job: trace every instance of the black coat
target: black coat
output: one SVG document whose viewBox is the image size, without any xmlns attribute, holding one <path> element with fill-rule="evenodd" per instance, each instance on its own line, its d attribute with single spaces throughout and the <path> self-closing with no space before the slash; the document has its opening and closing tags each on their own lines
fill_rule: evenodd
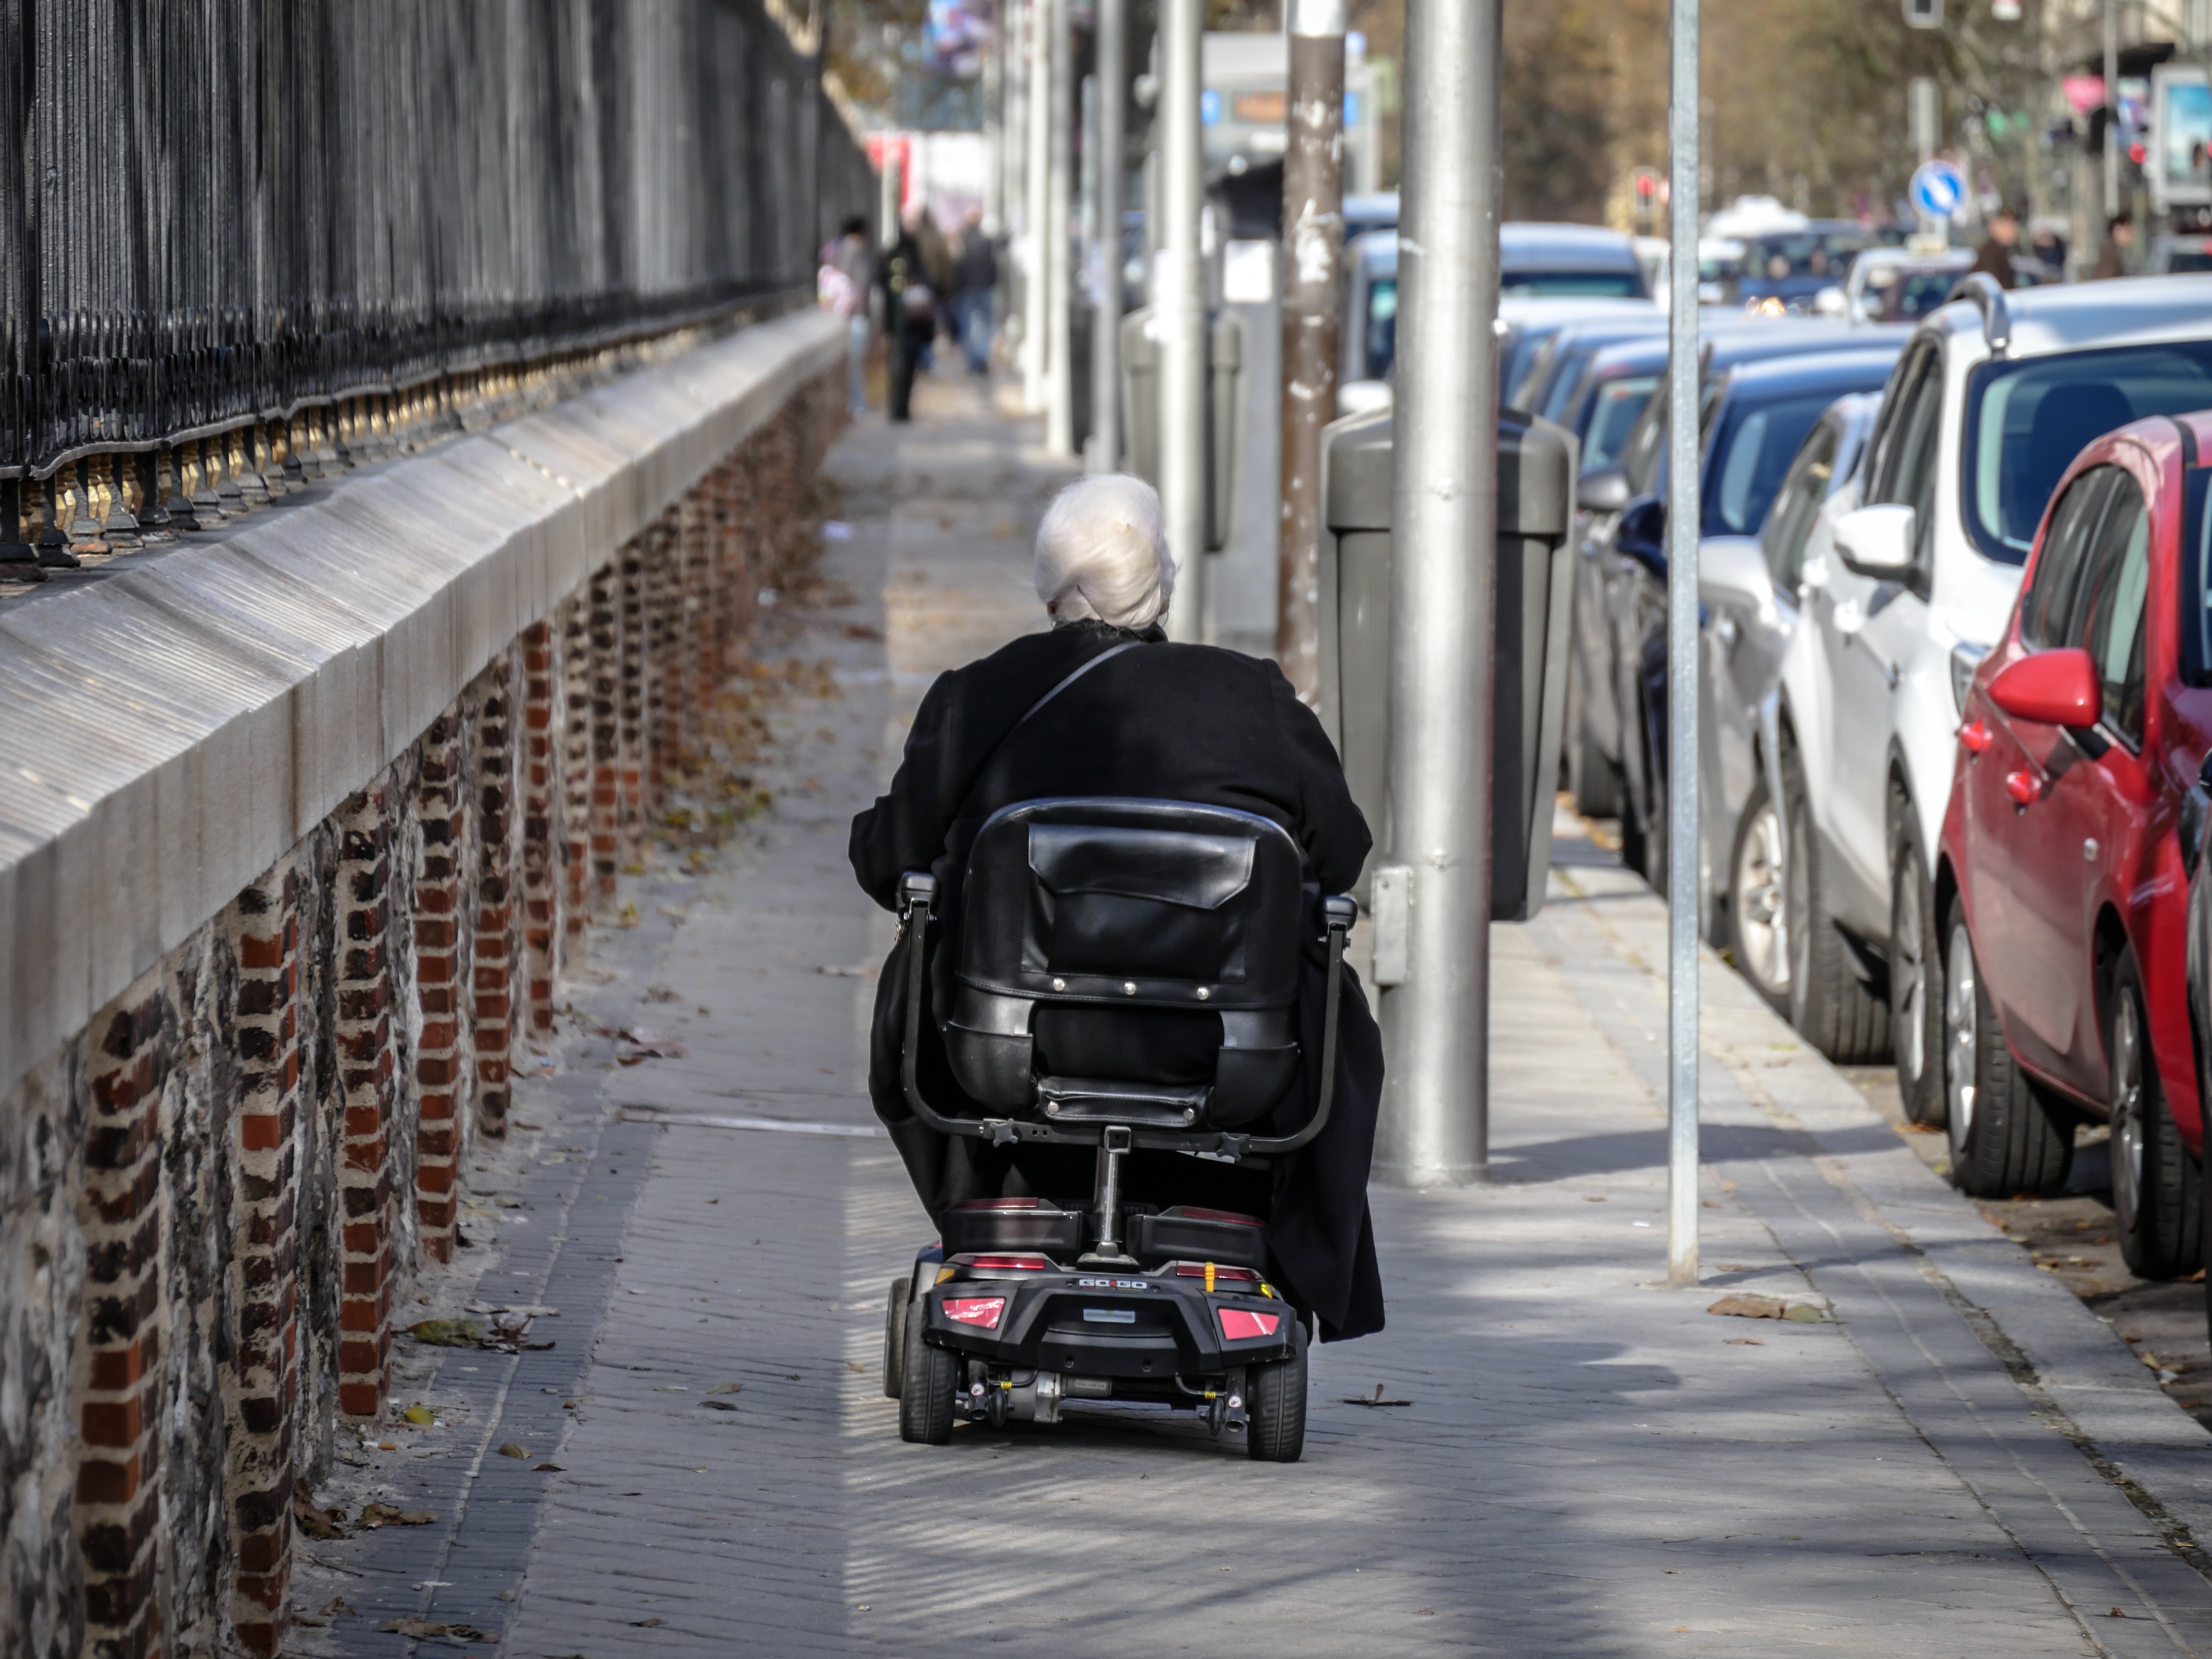
<svg viewBox="0 0 2212 1659">
<path fill-rule="evenodd" d="M 967 852 L 990 814 L 1017 801 L 1054 796 L 1115 795 L 1186 800 L 1251 811 L 1281 823 L 1305 850 L 1310 902 L 1353 886 L 1372 842 L 1324 731 L 1273 663 L 1215 647 L 1165 643 L 1157 630 L 1138 636 L 1092 622 L 1019 638 L 985 659 L 940 677 L 922 701 L 890 792 L 854 821 L 849 855 L 861 887 L 889 909 L 903 872 L 930 868 L 939 878 L 936 951 L 950 950 Z M 1365 1194 L 1382 1070 L 1381 1040 L 1354 974 L 1346 969 L 1340 1010 L 1338 1073 L 1330 1123 L 1312 1145 L 1268 1172 L 1232 1169 L 1165 1152 L 1132 1154 L 1128 1188 L 1150 1201 L 1212 1203 L 1266 1215 L 1273 1270 L 1291 1303 L 1318 1316 L 1324 1338 L 1344 1339 L 1382 1328 L 1383 1302 Z M 871 1094 L 933 1220 L 963 1197 L 1036 1194 L 1088 1199 L 1091 1154 L 1079 1148 L 986 1146 L 973 1139 L 939 1137 L 910 1115 L 900 1079 L 907 957 L 899 948 L 879 979 L 871 1058 Z M 1312 946 L 1300 1005 L 1300 1044 L 1310 1059 L 1297 1096 L 1278 1109 L 1273 1133 L 1302 1124 L 1316 1094 L 1326 956 Z M 1134 637 L 1146 643 L 1092 670 L 1014 731 L 1035 702 L 1083 661 Z M 956 1093 L 927 1021 L 920 1068 L 933 1101 Z"/>
</svg>

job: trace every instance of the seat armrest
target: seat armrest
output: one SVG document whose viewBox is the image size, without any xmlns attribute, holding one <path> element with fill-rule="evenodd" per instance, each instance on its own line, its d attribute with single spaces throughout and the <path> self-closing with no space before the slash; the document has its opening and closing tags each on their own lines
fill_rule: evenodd
<svg viewBox="0 0 2212 1659">
<path fill-rule="evenodd" d="M 1358 918 L 1358 907 L 1356 900 L 1350 896 L 1340 895 L 1323 898 L 1322 908 L 1325 927 L 1330 929 L 1340 929 L 1348 932 Z"/>
<path fill-rule="evenodd" d="M 899 907 L 902 911 L 910 910 L 917 902 L 933 909 L 938 890 L 938 881 L 933 874 L 927 871 L 909 871 L 902 874 L 899 882 Z"/>
</svg>

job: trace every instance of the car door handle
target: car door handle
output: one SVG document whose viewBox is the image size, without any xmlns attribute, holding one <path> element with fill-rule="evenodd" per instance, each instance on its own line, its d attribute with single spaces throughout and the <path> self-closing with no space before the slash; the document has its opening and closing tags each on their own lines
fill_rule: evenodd
<svg viewBox="0 0 2212 1659">
<path fill-rule="evenodd" d="M 2017 806 L 2022 808 L 2035 802 L 2040 797 L 2041 790 L 2038 781 L 2027 770 L 2015 770 L 2008 774 L 2005 780 L 2006 790 Z"/>
</svg>

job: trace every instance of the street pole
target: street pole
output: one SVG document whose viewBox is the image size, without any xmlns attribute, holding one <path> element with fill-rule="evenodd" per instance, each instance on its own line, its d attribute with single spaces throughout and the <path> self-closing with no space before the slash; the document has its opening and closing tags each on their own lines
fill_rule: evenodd
<svg viewBox="0 0 2212 1659">
<path fill-rule="evenodd" d="M 1496 538 L 1498 506 L 1497 374 L 1502 0 L 1406 0 L 1404 167 L 1395 447 L 1389 767 L 1390 859 L 1405 884 L 1406 979 L 1380 993 L 1388 1063 L 1375 1168 L 1377 1176 L 1409 1186 L 1466 1185 L 1486 1178 Z"/>
<path fill-rule="evenodd" d="M 1096 25 L 1097 148 L 1095 194 L 1098 264 L 1093 332 L 1091 471 L 1106 474 L 1119 471 L 1120 459 L 1121 388 L 1120 323 L 1123 309 L 1122 233 L 1126 100 L 1127 96 L 1126 0 L 1098 0 Z"/>
<path fill-rule="evenodd" d="M 1322 428 L 1334 416 L 1341 300 L 1343 166 L 1346 9 L 1343 0 L 1285 0 L 1289 72 L 1284 186 L 1283 358 L 1277 656 L 1293 689 L 1311 706 L 1319 699 L 1319 547 L 1322 513 L 1320 466 Z"/>
<path fill-rule="evenodd" d="M 899 152 L 888 145 L 884 153 L 884 163 L 879 176 L 879 241 L 882 249 L 888 250 L 896 245 L 901 229 L 900 212 L 904 188 L 903 169 Z"/>
<path fill-rule="evenodd" d="M 1004 65 L 1006 40 L 1006 21 L 1001 10 L 994 9 L 988 26 L 983 76 L 986 179 L 982 201 L 983 232 L 994 238 L 1002 233 L 1005 213 L 1006 88 Z"/>
<path fill-rule="evenodd" d="M 1049 104 L 1048 159 L 1049 185 L 1044 223 L 1046 295 L 1044 347 L 1046 447 L 1054 455 L 1066 456 L 1073 450 L 1073 376 L 1071 357 L 1072 289 L 1070 253 L 1073 158 L 1070 119 L 1074 106 L 1070 0 L 1043 0 L 1043 18 L 1048 44 Z"/>
<path fill-rule="evenodd" d="M 1698 566 L 1699 515 L 1698 352 L 1697 289 L 1694 282 L 1674 282 L 1669 291 L 1668 469 L 1667 509 L 1668 681 L 1668 1280 L 1675 1285 L 1695 1285 L 1698 1272 Z M 1698 60 L 1699 0 L 1672 0 L 1670 22 L 1670 259 L 1676 273 L 1696 270 L 1699 198 Z"/>
<path fill-rule="evenodd" d="M 2107 222 L 2120 212 L 2119 96 L 2118 88 L 2118 0 L 2102 0 L 2102 40 L 2104 92 L 2107 115 L 2103 155 L 2105 210 Z"/>
<path fill-rule="evenodd" d="M 1203 190 L 1200 144 L 1202 0 L 1159 0 L 1161 248 L 1154 274 L 1155 326 L 1158 336 L 1158 415 L 1160 491 L 1167 542 L 1180 568 L 1167 620 L 1167 632 L 1176 641 L 1197 642 L 1203 633 L 1204 563 L 1207 534 L 1206 432 L 1206 364 L 1204 276 L 1200 240 Z"/>
<path fill-rule="evenodd" d="M 1033 0 L 1029 10 L 1028 46 L 1024 65 L 1028 125 L 1025 148 L 1026 214 L 1024 309 L 1023 406 L 1033 413 L 1044 409 L 1048 360 L 1048 282 L 1046 253 L 1050 188 L 1050 0 Z"/>
<path fill-rule="evenodd" d="M 1000 134 L 1002 155 L 1000 193 L 1009 258 L 1008 296 L 1000 314 L 1018 319 L 1009 336 L 1020 336 L 1021 361 L 1026 362 L 1026 275 L 1022 267 L 1022 239 L 1028 233 L 1026 149 L 1028 128 L 1026 65 L 1027 36 L 1025 8 L 1011 3 L 1004 9 L 1003 47 L 1000 72 L 1004 101 Z"/>
</svg>

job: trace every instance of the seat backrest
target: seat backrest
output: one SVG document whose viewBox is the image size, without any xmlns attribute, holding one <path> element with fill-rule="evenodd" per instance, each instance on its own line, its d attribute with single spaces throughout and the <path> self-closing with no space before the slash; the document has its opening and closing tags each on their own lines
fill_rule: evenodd
<svg viewBox="0 0 2212 1659">
<path fill-rule="evenodd" d="M 994 813 L 978 835 L 969 859 L 957 974 L 963 986 L 976 991 L 1042 1002 L 1116 1003 L 1125 1006 L 1219 1011 L 1285 1007 L 1297 996 L 1303 855 L 1284 828 L 1258 815 L 1197 804 L 1115 798 L 1079 798 L 1021 802 Z"/>
</svg>

